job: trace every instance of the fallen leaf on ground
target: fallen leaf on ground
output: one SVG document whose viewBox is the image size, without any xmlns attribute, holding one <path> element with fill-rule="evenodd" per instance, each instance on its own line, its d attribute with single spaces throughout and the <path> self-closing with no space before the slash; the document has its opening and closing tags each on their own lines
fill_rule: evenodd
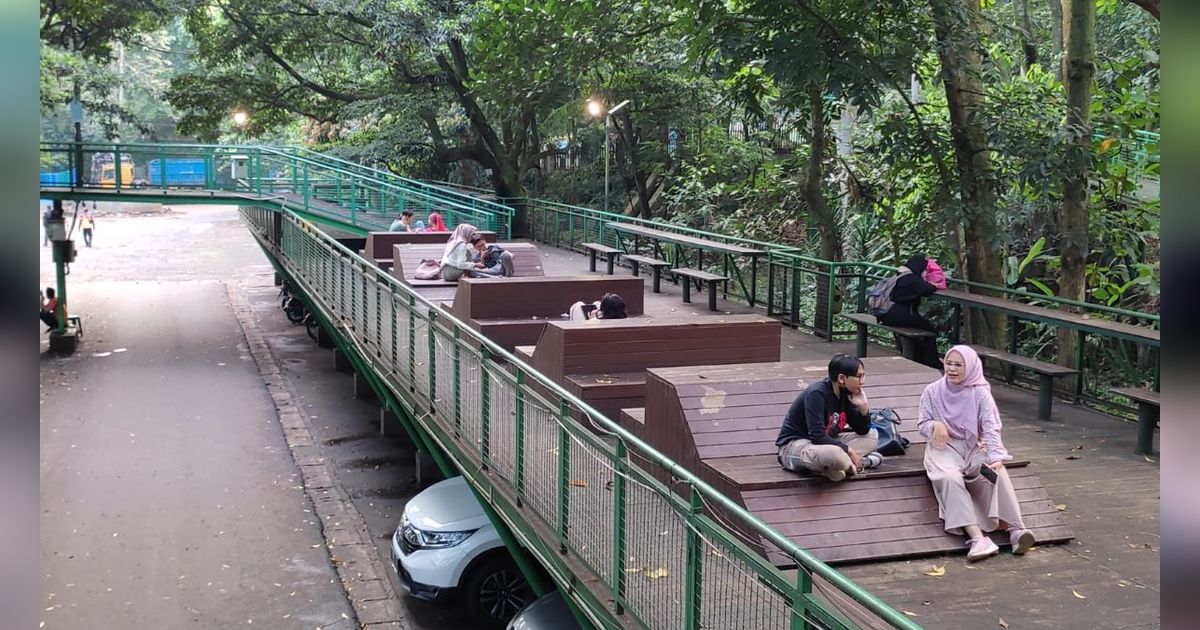
<svg viewBox="0 0 1200 630">
<path fill-rule="evenodd" d="M 1081 459 L 1081 455 L 1070 455 L 1065 458 L 1067 460 L 1076 460 Z"/>
<path fill-rule="evenodd" d="M 588 487 L 588 483 L 584 480 L 571 480 L 570 485 L 578 487 L 584 488 Z"/>
<path fill-rule="evenodd" d="M 901 609 L 901 612 L 907 616 L 914 617 L 919 617 L 920 615 L 911 611 Z"/>
<path fill-rule="evenodd" d="M 1044 433 L 1048 432 L 1044 429 L 1036 428 L 1033 430 L 1038 433 Z"/>
<path fill-rule="evenodd" d="M 595 378 L 595 383 L 605 384 L 609 384 L 614 383 L 614 380 L 610 378 L 604 378 L 599 377 Z"/>
<path fill-rule="evenodd" d="M 1066 504 L 1055 504 L 1055 506 L 1056 510 L 1060 511 L 1064 511 L 1068 508 Z"/>
<path fill-rule="evenodd" d="M 1073 451 L 1082 450 L 1083 450 L 1084 446 L 1083 444 L 1077 444 L 1076 446 L 1069 450 Z"/>
<path fill-rule="evenodd" d="M 936 577 L 940 577 L 945 575 L 945 566 L 931 566 L 928 571 L 924 572 L 924 574 L 929 576 Z"/>
<path fill-rule="evenodd" d="M 1154 463 L 1157 461 L 1148 456 L 1144 456 L 1144 458 L 1147 462 Z"/>
<path fill-rule="evenodd" d="M 922 605 L 927 606 L 931 605 L 932 603 L 932 601 L 930 600 L 926 600 L 922 602 Z"/>
<path fill-rule="evenodd" d="M 998 624 L 1000 627 L 1007 628 L 1009 627 L 1009 624 L 1002 618 L 998 618 Z"/>
<path fill-rule="evenodd" d="M 1088 598 L 1084 595 L 1073 589 L 1072 588 L 1072 592 L 1075 597 L 1079 599 L 1086 599 Z"/>
<path fill-rule="evenodd" d="M 644 575 L 650 579 L 658 579 L 664 577 L 668 575 L 667 569 L 659 567 L 661 568 L 645 571 Z"/>
</svg>

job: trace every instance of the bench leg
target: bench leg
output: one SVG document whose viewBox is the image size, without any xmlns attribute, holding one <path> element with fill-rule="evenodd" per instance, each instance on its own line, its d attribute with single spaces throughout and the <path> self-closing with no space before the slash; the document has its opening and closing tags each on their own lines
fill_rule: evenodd
<svg viewBox="0 0 1200 630">
<path fill-rule="evenodd" d="M 710 311 L 717 311 L 717 285 L 719 281 L 708 281 L 708 307 Z"/>
<path fill-rule="evenodd" d="M 1039 388 L 1037 416 L 1039 420 L 1047 421 L 1050 420 L 1053 397 L 1054 383 L 1053 376 L 1042 374 L 1039 377 Z"/>
<path fill-rule="evenodd" d="M 636 278 L 639 274 L 639 263 L 634 260 L 630 260 L 632 275 Z"/>
<path fill-rule="evenodd" d="M 1139 403 L 1138 417 L 1139 421 L 1137 448 L 1136 452 L 1145 455 L 1151 455 L 1152 453 L 1154 430 L 1158 422 L 1158 409 L 1152 405 L 1144 403 Z"/>
<path fill-rule="evenodd" d="M 589 250 L 589 272 L 596 272 L 597 252 L 594 250 Z"/>
<path fill-rule="evenodd" d="M 607 275 L 614 275 L 615 253 L 611 252 L 607 254 Z"/>
<path fill-rule="evenodd" d="M 691 303 L 690 294 L 690 280 L 685 277 L 682 284 L 682 299 L 684 303 Z"/>
<path fill-rule="evenodd" d="M 859 358 L 863 358 L 867 356 L 867 326 L 861 323 L 857 323 L 856 353 Z"/>
<path fill-rule="evenodd" d="M 661 293 L 660 285 L 661 277 L 661 267 L 656 265 L 652 267 L 652 291 L 656 294 Z"/>
</svg>

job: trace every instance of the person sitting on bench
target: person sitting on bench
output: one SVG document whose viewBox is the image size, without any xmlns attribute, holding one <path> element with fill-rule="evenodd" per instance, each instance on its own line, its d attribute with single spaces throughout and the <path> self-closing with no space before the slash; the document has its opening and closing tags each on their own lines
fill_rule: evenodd
<svg viewBox="0 0 1200 630">
<path fill-rule="evenodd" d="M 929 439 L 924 459 L 924 465 L 936 496 L 946 532 L 969 537 L 968 561 L 976 561 L 998 553 L 998 546 L 982 533 L 1006 527 L 1014 555 L 1024 555 L 1034 544 L 1033 534 L 1024 527 L 1017 497 L 1003 462 L 1012 459 L 1001 441 L 1001 420 L 979 357 L 968 345 L 957 345 L 948 351 L 944 360 L 945 375 L 925 388 L 921 396 L 918 417 L 918 431 Z"/>
<path fill-rule="evenodd" d="M 923 255 L 913 255 L 899 270 L 900 274 L 890 294 L 893 305 L 878 318 L 881 323 L 888 326 L 914 328 L 938 333 L 936 325 L 921 315 L 918 308 L 922 299 L 934 294 L 938 289 L 923 278 L 929 262 Z M 938 369 L 942 367 L 939 359 L 935 337 L 925 337 L 917 340 L 917 361 Z"/>
<path fill-rule="evenodd" d="M 420 232 L 424 231 L 424 224 L 420 221 L 413 221 L 414 212 L 405 210 L 401 212 L 400 216 L 390 224 L 389 231 L 394 232 Z"/>
<path fill-rule="evenodd" d="M 450 231 L 441 214 L 435 212 L 428 215 L 429 224 L 425 231 L 430 232 L 448 232 Z"/>
<path fill-rule="evenodd" d="M 627 318 L 625 302 L 618 294 L 607 293 L 598 302 L 586 303 L 579 301 L 572 304 L 569 310 L 569 317 L 571 321 L 582 321 L 602 319 L 623 319 Z"/>
<path fill-rule="evenodd" d="M 59 324 L 57 311 L 58 305 L 55 289 L 48 286 L 45 290 L 45 299 L 42 303 L 40 314 L 40 320 L 49 328 L 45 331 L 48 333 L 58 328 Z"/>
<path fill-rule="evenodd" d="M 836 354 L 830 359 L 827 377 L 811 384 L 795 399 L 788 411 L 776 442 L 779 463 L 786 469 L 794 472 L 809 471 L 822 475 L 832 481 L 839 481 L 882 463 L 882 456 L 875 452 L 879 435 L 871 426 L 869 404 L 863 389 L 865 369 L 859 358 L 845 354 Z"/>
<path fill-rule="evenodd" d="M 475 252 L 475 268 L 467 271 L 468 276 L 474 278 L 501 277 L 511 277 L 515 275 L 513 261 L 513 255 L 498 245 L 488 243 L 481 234 L 475 233 L 471 238 L 470 243 Z"/>
<path fill-rule="evenodd" d="M 475 257 L 469 243 L 477 231 L 474 226 L 465 223 L 457 226 L 452 233 L 446 245 L 441 261 L 441 275 L 443 280 L 455 282 L 465 273 L 476 268 Z"/>
</svg>

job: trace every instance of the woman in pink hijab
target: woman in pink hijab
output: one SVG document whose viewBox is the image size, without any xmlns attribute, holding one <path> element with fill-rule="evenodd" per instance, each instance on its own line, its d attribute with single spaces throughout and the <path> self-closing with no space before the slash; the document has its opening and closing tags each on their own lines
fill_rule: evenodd
<svg viewBox="0 0 1200 630">
<path fill-rule="evenodd" d="M 1024 525 L 1015 491 L 1003 463 L 1012 459 L 1001 441 L 1001 420 L 977 353 L 967 345 L 957 345 L 950 349 L 943 360 L 946 375 L 925 388 L 921 396 L 917 428 L 929 441 L 925 452 L 924 465 L 939 505 L 939 514 L 948 533 L 968 535 L 968 561 L 976 561 L 999 553 L 998 545 L 982 533 L 1006 529 L 1014 555 L 1024 555 L 1034 544 L 1034 536 Z"/>
<path fill-rule="evenodd" d="M 435 212 L 428 215 L 429 225 L 425 230 L 429 232 L 448 232 L 450 231 L 441 214 Z"/>
</svg>

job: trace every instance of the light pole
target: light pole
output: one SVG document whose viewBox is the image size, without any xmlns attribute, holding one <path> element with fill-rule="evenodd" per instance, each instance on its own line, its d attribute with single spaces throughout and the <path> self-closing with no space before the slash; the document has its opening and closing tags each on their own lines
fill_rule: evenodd
<svg viewBox="0 0 1200 630">
<path fill-rule="evenodd" d="M 607 213 L 609 209 L 609 165 L 610 161 L 609 156 L 609 127 L 611 123 L 611 115 L 630 103 L 628 99 L 623 101 L 611 109 L 605 109 L 604 103 L 598 99 L 589 99 L 586 104 L 587 112 L 595 118 L 599 118 L 602 114 L 605 118 L 605 169 L 604 182 L 605 186 L 604 199 L 604 211 Z"/>
<path fill-rule="evenodd" d="M 244 142 L 244 130 L 249 121 L 249 114 L 243 110 L 235 110 L 232 115 L 233 124 L 238 128 L 238 135 L 239 143 Z"/>
</svg>

